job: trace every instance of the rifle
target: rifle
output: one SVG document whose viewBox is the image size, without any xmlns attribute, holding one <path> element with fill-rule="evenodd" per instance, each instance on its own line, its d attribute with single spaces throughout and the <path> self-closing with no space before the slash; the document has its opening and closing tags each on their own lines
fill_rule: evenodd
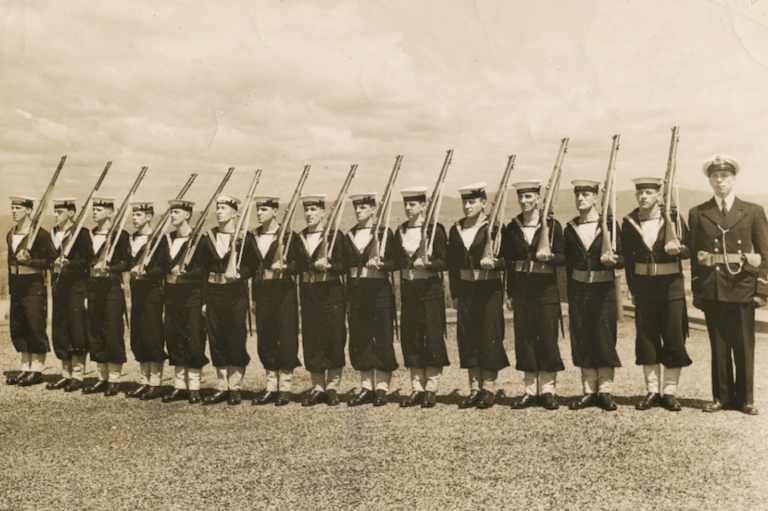
<svg viewBox="0 0 768 511">
<path fill-rule="evenodd" d="M 81 208 L 70 230 L 70 243 L 63 249 L 63 257 L 66 259 L 71 251 L 77 237 L 84 224 L 86 218 L 85 214 L 88 209 L 90 209 L 93 195 L 99 189 L 111 166 L 112 162 L 108 161 L 97 182 Z"/>
<path fill-rule="evenodd" d="M 328 262 L 332 255 L 337 236 L 335 234 L 338 230 L 341 220 L 346 196 L 351 183 L 356 173 L 358 165 L 354 163 L 350 169 L 328 217 L 327 222 L 322 232 L 320 252 L 321 256 Z M 329 240 L 331 233 L 334 233 L 333 239 Z"/>
<path fill-rule="evenodd" d="M 616 209 L 615 164 L 619 147 L 620 135 L 618 134 L 613 136 L 613 141 L 603 193 L 601 208 L 601 230 L 602 234 L 601 243 L 601 257 L 606 256 L 613 257 L 617 248 L 616 241 L 617 234 L 616 215 Z M 620 320 L 623 316 L 623 303 L 621 291 L 621 278 L 619 274 L 615 274 L 614 280 L 615 288 L 617 316 Z M 612 229 L 609 236 L 609 231 L 608 227 L 609 217 Z"/>
<path fill-rule="evenodd" d="M 501 246 L 501 236 L 500 229 L 503 223 L 504 208 L 508 190 L 508 182 L 515 163 L 516 155 L 510 155 L 500 183 L 499 188 L 494 198 L 488 219 L 487 236 L 482 258 L 485 259 L 494 259 L 498 257 Z M 497 236 L 492 236 L 495 231 Z"/>
<path fill-rule="evenodd" d="M 106 236 L 101 257 L 99 263 L 107 264 L 112 258 L 117 245 L 118 238 L 120 233 L 123 229 L 128 216 L 127 211 L 130 203 L 136 191 L 146 174 L 148 167 L 144 166 L 137 177 L 115 216 Z"/>
<path fill-rule="evenodd" d="M 139 274 L 143 273 L 154 255 L 160 244 L 162 238 L 170 223 L 170 216 L 171 208 L 168 208 L 160 219 L 155 230 L 150 235 L 146 244 L 146 248 L 139 266 Z M 182 188 L 175 198 L 177 200 L 182 199 L 198 175 L 193 173 Z"/>
<path fill-rule="evenodd" d="M 202 237 L 207 218 L 219 194 L 221 193 L 234 172 L 234 167 L 230 167 L 224 177 L 222 181 L 212 196 L 194 227 L 190 232 L 186 248 L 182 256 L 179 260 L 179 271 L 183 274 L 190 262 Z"/>
<path fill-rule="evenodd" d="M 550 232 L 549 220 L 554 218 L 557 202 L 557 198 L 562 170 L 562 163 L 567 150 L 569 138 L 563 138 L 555 164 L 547 186 L 546 193 L 543 206 L 540 213 L 541 223 L 541 231 L 537 247 L 536 258 L 544 258 L 552 255 L 551 245 L 553 240 L 554 232 Z"/>
<path fill-rule="evenodd" d="M 47 205 L 51 198 L 55 184 L 66 160 L 67 156 L 65 154 L 61 159 L 47 188 L 40 202 L 31 219 L 30 227 L 28 236 L 25 239 L 23 244 L 19 247 L 21 251 L 29 251 L 32 247 L 35 241 L 41 226 L 40 222 L 42 215 L 45 210 Z"/>
<path fill-rule="evenodd" d="M 377 209 L 377 214 L 371 231 L 373 247 L 371 252 L 374 258 L 379 262 L 385 253 L 387 240 L 387 231 L 389 227 L 391 208 L 391 199 L 393 186 L 399 173 L 402 162 L 403 155 L 397 155 L 395 163 L 378 208 Z M 383 240 L 379 242 L 379 233 L 383 226 L 384 232 Z"/>
<path fill-rule="evenodd" d="M 676 175 L 676 161 L 677 147 L 679 140 L 679 127 L 672 127 L 672 134 L 667 169 L 664 180 L 664 194 L 662 208 L 662 214 L 666 225 L 665 232 L 665 248 L 675 247 L 680 248 L 680 241 L 679 237 L 682 226 L 678 223 L 680 219 L 677 214 L 677 222 L 673 222 L 672 217 L 672 212 L 677 213 L 678 203 L 676 195 L 677 190 Z M 673 191 L 675 195 L 673 198 Z"/>
<path fill-rule="evenodd" d="M 244 203 L 244 208 L 236 223 L 235 228 L 230 240 L 230 248 L 228 262 L 225 272 L 225 276 L 232 279 L 237 278 L 244 249 L 244 242 L 238 256 L 237 245 L 237 240 L 241 234 L 247 233 L 246 221 L 250 214 L 250 207 L 262 172 L 260 169 L 255 171 L 253 178 L 248 190 Z"/>
<path fill-rule="evenodd" d="M 277 249 L 274 254 L 272 262 L 272 266 L 278 264 L 282 266 L 285 262 L 290 249 L 291 242 L 293 237 L 289 237 L 287 243 L 283 239 L 286 232 L 291 232 L 293 220 L 301 192 L 308 176 L 311 165 L 305 165 L 296 188 L 285 212 L 282 221 L 278 227 L 276 234 L 276 238 L 278 242 Z"/>
<path fill-rule="evenodd" d="M 242 230 L 243 233 L 247 233 L 249 230 L 250 220 L 251 214 L 251 210 L 253 206 L 253 196 L 249 201 L 243 214 L 245 216 L 244 223 Z M 244 252 L 244 250 L 241 250 L 238 256 L 237 263 L 237 270 L 239 271 L 241 264 Z M 256 184 L 258 184 L 262 170 L 258 169 L 256 172 L 258 173 L 258 178 L 256 178 Z M 255 186 L 254 188 L 254 194 L 255 192 Z"/>
<path fill-rule="evenodd" d="M 421 239 L 419 249 L 419 253 L 425 265 L 427 264 L 429 256 L 432 252 L 434 241 L 442 199 L 443 188 L 448 169 L 451 163 L 453 154 L 453 149 L 447 151 L 446 157 L 428 203 L 421 229 Z M 433 228 L 430 236 L 429 231 L 430 224 Z"/>
</svg>

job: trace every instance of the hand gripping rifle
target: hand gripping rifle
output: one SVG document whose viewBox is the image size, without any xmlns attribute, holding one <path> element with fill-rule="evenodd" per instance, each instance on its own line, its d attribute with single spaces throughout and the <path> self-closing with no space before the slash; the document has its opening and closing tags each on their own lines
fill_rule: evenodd
<svg viewBox="0 0 768 511">
<path fill-rule="evenodd" d="M 681 225 L 679 225 L 679 215 L 677 215 L 677 222 L 673 222 L 672 213 L 677 213 L 678 203 L 676 195 L 677 191 L 676 174 L 676 161 L 677 147 L 679 140 L 679 127 L 673 127 L 667 169 L 664 180 L 664 194 L 662 208 L 662 214 L 666 225 L 665 232 L 665 249 L 669 249 L 675 247 L 680 249 L 680 241 L 679 236 L 681 229 Z"/>
<path fill-rule="evenodd" d="M 482 258 L 485 259 L 496 259 L 499 254 L 501 246 L 501 229 L 503 222 L 504 209 L 508 190 L 508 182 L 515 163 L 516 155 L 510 155 L 498 189 L 494 198 L 488 220 L 486 241 Z M 496 235 L 492 236 L 495 231 Z"/>
<path fill-rule="evenodd" d="M 243 204 L 243 210 L 238 218 L 232 235 L 230 241 L 229 257 L 225 271 L 225 278 L 234 279 L 238 277 L 242 255 L 244 251 L 244 242 L 238 254 L 237 248 L 237 241 L 241 236 L 245 239 L 245 235 L 248 231 L 247 222 L 250 216 L 251 209 L 251 205 L 262 171 L 259 169 L 254 172 L 254 175 Z"/>
<path fill-rule="evenodd" d="M 328 217 L 327 222 L 323 230 L 321 238 L 320 255 L 328 262 L 333 254 L 333 250 L 337 237 L 335 234 L 338 230 L 342 217 L 346 196 L 351 183 L 356 173 L 358 165 L 354 163 L 350 169 Z M 328 240 L 333 232 L 333 239 Z"/>
<path fill-rule="evenodd" d="M 106 237 L 104 244 L 104 248 L 99 263 L 109 264 L 114 254 L 116 248 L 120 233 L 123 229 L 128 216 L 127 212 L 131 201 L 133 198 L 149 167 L 144 166 L 137 177 L 114 218 Z"/>
<path fill-rule="evenodd" d="M 442 199 L 442 195 L 444 184 L 448 169 L 452 161 L 453 149 L 447 151 L 446 157 L 428 203 L 421 229 L 421 237 L 419 249 L 419 255 L 426 266 L 429 256 L 432 252 Z M 432 225 L 432 230 L 430 236 L 429 229 Z"/>
<path fill-rule="evenodd" d="M 67 258 L 73 247 L 76 239 L 85 222 L 86 212 L 90 209 L 94 193 L 99 189 L 111 166 L 112 162 L 108 161 L 97 182 L 79 212 L 70 231 L 70 242 L 65 247 L 63 251 L 63 257 Z"/>
<path fill-rule="evenodd" d="M 284 239 L 286 232 L 291 233 L 293 220 L 298 202 L 299 202 L 301 192 L 308 176 L 311 165 L 305 165 L 296 188 L 285 212 L 282 221 L 278 227 L 276 234 L 276 238 L 278 243 L 271 265 L 273 266 L 279 263 L 280 266 L 284 265 L 289 252 L 291 243 L 293 236 L 289 236 L 286 243 Z"/>
<path fill-rule="evenodd" d="M 179 260 L 179 269 L 180 273 L 185 272 L 187 267 L 190 263 L 203 234 L 203 230 L 206 224 L 207 218 L 215 203 L 219 194 L 221 193 L 234 172 L 234 167 L 230 167 L 227 172 L 222 181 L 210 199 L 194 227 L 190 232 L 186 248 L 182 256 Z"/>
<path fill-rule="evenodd" d="M 139 266 L 139 273 L 143 273 L 156 252 L 165 233 L 170 223 L 170 216 L 171 208 L 168 208 L 160 219 L 155 229 L 149 236 L 143 256 Z M 182 199 L 198 175 L 193 173 L 174 199 L 178 200 Z"/>
<path fill-rule="evenodd" d="M 55 184 L 66 160 L 67 156 L 65 154 L 61 159 L 47 188 L 39 204 L 32 217 L 28 236 L 25 239 L 23 244 L 19 247 L 21 251 L 29 251 L 32 247 L 35 241 L 41 226 L 41 222 L 40 221 L 43 213 L 47 207 L 47 205 L 51 198 Z"/>
<path fill-rule="evenodd" d="M 387 240 L 387 231 L 389 228 L 391 209 L 391 200 L 393 187 L 399 173 L 402 163 L 403 155 L 397 155 L 396 160 L 391 173 L 383 195 L 377 210 L 377 215 L 373 224 L 371 232 L 373 242 L 371 253 L 377 262 L 380 262 L 385 253 Z M 383 239 L 379 242 L 379 232 L 384 229 Z"/>
<path fill-rule="evenodd" d="M 560 180 L 562 171 L 562 163 L 567 150 L 569 138 L 563 138 L 555 164 L 547 186 L 546 193 L 540 216 L 541 222 L 541 231 L 537 247 L 536 258 L 544 258 L 552 256 L 552 244 L 554 233 L 550 231 L 549 221 L 553 219 L 556 211 Z"/>
<path fill-rule="evenodd" d="M 617 244 L 616 196 L 615 175 L 616 171 L 615 164 L 619 147 L 620 135 L 618 134 L 613 136 L 613 141 L 606 178 L 604 186 L 601 208 L 601 224 L 600 224 L 602 236 L 601 241 L 601 258 L 604 256 L 614 256 Z M 614 280 L 616 300 L 617 316 L 620 320 L 623 316 L 623 303 L 621 291 L 621 278 L 619 274 L 615 274 Z M 609 232 L 608 225 L 609 220 L 612 228 Z"/>
</svg>

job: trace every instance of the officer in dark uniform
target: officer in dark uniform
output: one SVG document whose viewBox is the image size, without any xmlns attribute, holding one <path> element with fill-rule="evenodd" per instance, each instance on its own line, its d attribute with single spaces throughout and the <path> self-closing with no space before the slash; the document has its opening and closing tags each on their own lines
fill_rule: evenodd
<svg viewBox="0 0 768 511">
<path fill-rule="evenodd" d="M 122 366 L 126 361 L 123 317 L 126 311 L 125 296 L 123 292 L 122 273 L 129 270 L 131 261 L 129 235 L 124 229 L 113 234 L 111 241 L 114 247 L 112 258 L 107 260 L 105 250 L 107 234 L 111 226 L 115 199 L 111 197 L 93 197 L 93 219 L 97 223 L 91 233 L 92 245 L 96 263 L 90 270 L 90 277 L 88 281 L 88 314 L 89 336 L 88 343 L 92 361 L 97 363 L 97 383 L 83 389 L 85 394 L 102 393 L 108 397 L 117 395 L 121 376 Z"/>
<path fill-rule="evenodd" d="M 344 241 L 342 231 L 330 231 L 326 241 L 321 238 L 326 227 L 324 218 L 326 209 L 325 195 L 308 195 L 301 198 L 307 227 L 299 234 L 299 266 L 302 273 L 300 292 L 301 302 L 302 336 L 305 364 L 311 376 L 312 388 L 307 398 L 302 401 L 302 406 L 308 407 L 323 402 L 331 406 L 339 405 L 338 392 L 345 363 L 346 327 L 345 317 L 346 305 L 341 277 L 345 272 L 342 255 Z"/>
<path fill-rule="evenodd" d="M 636 188 L 636 196 L 639 206 L 624 218 L 621 232 L 627 282 L 635 304 L 636 346 L 636 363 L 643 366 L 647 394 L 645 398 L 635 405 L 637 410 L 645 410 L 661 405 L 671 411 L 681 411 L 681 406 L 675 397 L 681 370 L 692 363 L 684 345 L 688 332 L 688 324 L 681 261 L 689 258 L 687 225 L 678 217 L 677 212 L 671 212 L 672 221 L 677 225 L 667 226 L 661 214 L 659 203 L 662 180 L 657 178 L 638 178 L 633 180 Z M 676 239 L 665 243 L 668 229 L 675 229 Z"/>
<path fill-rule="evenodd" d="M 729 408 L 737 409 L 748 415 L 757 415 L 753 393 L 755 334 L 755 308 L 765 306 L 768 294 L 768 224 L 764 210 L 761 206 L 743 201 L 734 195 L 733 189 L 740 167 L 734 158 L 724 155 L 708 158 L 703 167 L 715 195 L 712 199 L 690 210 L 692 291 L 694 295 L 694 305 L 704 311 L 712 352 L 712 385 L 714 401 L 703 409 L 707 412 L 715 412 Z"/>
<path fill-rule="evenodd" d="M 435 229 L 430 225 L 427 230 L 428 255 L 426 260 L 419 251 L 425 212 L 427 204 L 427 187 L 414 187 L 401 191 L 407 221 L 399 226 L 395 234 L 394 255 L 396 268 L 400 269 L 401 320 L 400 324 L 401 344 L 405 366 L 410 370 L 412 394 L 400 403 L 401 408 L 421 405 L 422 409 L 434 407 L 443 367 L 450 365 L 445 342 L 446 332 L 445 299 L 441 272 L 447 269 L 447 234 L 442 224 L 437 223 Z"/>
<path fill-rule="evenodd" d="M 459 402 L 459 408 L 491 408 L 495 402 L 495 389 L 498 371 L 510 365 L 503 342 L 505 331 L 503 307 L 503 293 L 502 272 L 506 266 L 503 257 L 487 259 L 483 256 L 488 235 L 501 236 L 503 249 L 507 232 L 503 226 L 498 233 L 489 233 L 487 217 L 484 212 L 487 197 L 484 183 L 477 183 L 459 189 L 465 217 L 454 224 L 449 233 L 448 250 L 448 263 L 451 293 L 454 307 L 457 311 L 457 338 L 461 366 L 469 371 L 470 395 Z"/>
<path fill-rule="evenodd" d="M 51 238 L 58 255 L 53 265 L 52 274 L 52 296 L 53 300 L 52 337 L 55 355 L 61 360 L 62 366 L 61 378 L 56 382 L 49 383 L 46 388 L 50 390 L 64 389 L 66 393 L 81 390 L 88 348 L 87 343 L 87 312 L 85 302 L 87 294 L 88 271 L 93 262 L 93 250 L 88 230 L 83 228 L 74 234 L 73 218 L 76 211 L 76 199 L 72 198 L 53 199 L 55 223 L 51 233 Z"/>
<path fill-rule="evenodd" d="M 371 403 L 375 406 L 382 406 L 386 404 L 392 373 L 398 366 L 393 345 L 394 335 L 395 305 L 394 296 L 389 278 L 390 272 L 394 269 L 393 256 L 394 237 L 391 230 L 382 228 L 378 233 L 372 233 L 376 208 L 376 193 L 363 193 L 349 196 L 354 206 L 357 223 L 344 238 L 344 264 L 349 270 L 347 281 L 347 295 L 349 303 L 349 340 L 350 360 L 354 369 L 360 371 L 361 387 L 359 394 L 348 402 L 349 407 Z M 375 252 L 374 234 L 377 238 L 380 250 L 385 243 L 383 255 Z"/>
<path fill-rule="evenodd" d="M 293 370 L 301 365 L 298 359 L 298 328 L 299 324 L 298 301 L 293 277 L 299 270 L 296 262 L 299 242 L 296 235 L 286 226 L 281 248 L 276 236 L 279 226 L 277 216 L 279 209 L 279 198 L 274 196 L 262 196 L 254 199 L 257 210 L 257 219 L 260 224 L 249 236 L 252 257 L 247 260 L 252 266 L 253 277 L 252 294 L 255 310 L 259 358 L 266 370 L 266 392 L 251 402 L 255 405 L 264 405 L 273 403 L 277 406 L 283 406 L 290 403 L 291 398 Z M 277 250 L 288 250 L 284 260 Z"/>
<path fill-rule="evenodd" d="M 505 257 L 507 264 L 507 295 L 512 301 L 514 320 L 516 368 L 524 373 L 525 390 L 523 396 L 512 404 L 513 409 L 522 409 L 540 404 L 546 409 L 555 411 L 559 406 L 555 398 L 557 372 L 565 370 L 558 346 L 558 325 L 562 324 L 560 302 L 555 267 L 565 264 L 563 233 L 560 223 L 553 218 L 546 218 L 550 234 L 546 250 L 538 251 L 542 230 L 542 220 L 540 210 L 540 180 L 515 183 L 514 186 L 522 212 L 507 225 L 508 240 Z"/>
<path fill-rule="evenodd" d="M 600 225 L 601 217 L 595 207 L 600 182 L 587 180 L 572 181 L 579 216 L 569 222 L 564 233 L 569 309 L 569 325 L 574 366 L 580 367 L 584 394 L 581 400 L 570 404 L 569 409 L 576 410 L 597 405 L 605 411 L 613 411 L 618 408 L 611 394 L 615 368 L 622 366 L 616 349 L 617 337 L 617 302 L 614 270 L 623 268 L 623 260 L 620 235 L 616 232 L 616 247 L 612 254 L 601 255 L 602 237 L 612 235 L 612 222 L 608 222 L 609 233 L 603 233 Z"/>
<path fill-rule="evenodd" d="M 11 337 L 14 347 L 21 355 L 21 374 L 7 377 L 6 384 L 11 385 L 29 386 L 43 383 L 42 373 L 49 346 L 46 330 L 47 318 L 47 292 L 45 282 L 45 272 L 56 256 L 48 231 L 40 228 L 33 243 L 25 249 L 26 240 L 30 233 L 31 223 L 30 218 L 33 208 L 34 198 L 14 196 L 10 198 L 12 217 L 16 225 L 7 234 L 9 287 L 11 300 L 10 307 L 10 325 Z"/>
<path fill-rule="evenodd" d="M 149 201 L 138 201 L 131 203 L 133 225 L 136 230 L 130 238 L 132 263 L 130 284 L 131 290 L 131 326 L 130 335 L 131 349 L 140 365 L 140 387 L 127 393 L 127 397 L 139 398 L 143 400 L 152 400 L 161 396 L 160 388 L 164 362 L 167 356 L 164 350 L 163 319 L 163 282 L 166 274 L 162 262 L 167 259 L 167 255 L 158 251 L 167 249 L 167 244 L 161 244 L 144 267 L 142 265 L 147 249 L 147 242 L 153 231 L 151 221 L 154 215 L 154 203 Z"/>
</svg>

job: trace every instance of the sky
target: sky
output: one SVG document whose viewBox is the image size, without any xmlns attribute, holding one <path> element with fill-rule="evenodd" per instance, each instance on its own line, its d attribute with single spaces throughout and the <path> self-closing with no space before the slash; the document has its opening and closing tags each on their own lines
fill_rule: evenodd
<svg viewBox="0 0 768 511">
<path fill-rule="evenodd" d="M 684 0 L 396 1 L 325 0 L 321 2 L 134 0 L 126 2 L 0 0 L 0 183 L 5 195 L 41 196 L 62 154 L 68 157 L 54 195 L 85 198 L 108 159 L 114 163 L 100 191 L 121 201 L 142 166 L 150 167 L 136 197 L 161 202 L 173 197 L 192 171 L 200 175 L 186 197 L 204 205 L 230 165 L 237 169 L 224 191 L 242 198 L 256 169 L 264 169 L 258 191 L 289 199 L 305 163 L 313 165 L 304 191 L 335 197 L 351 164 L 360 164 L 350 191 L 382 191 L 397 154 L 405 155 L 396 189 L 418 185 L 433 186 L 448 148 L 455 151 L 446 182 L 446 194 L 456 196 L 459 186 L 485 180 L 494 192 L 510 154 L 517 155 L 512 181 L 535 178 L 547 181 L 563 136 L 571 140 L 563 165 L 563 187 L 576 178 L 604 179 L 613 134 L 622 135 L 617 164 L 619 189 L 630 189 L 632 177 L 665 174 L 672 126 L 680 126 L 678 177 L 681 188 L 709 189 L 700 167 L 711 153 L 730 153 L 743 165 L 737 189 L 751 195 L 768 193 L 764 169 L 768 153 L 768 0 Z"/>
</svg>

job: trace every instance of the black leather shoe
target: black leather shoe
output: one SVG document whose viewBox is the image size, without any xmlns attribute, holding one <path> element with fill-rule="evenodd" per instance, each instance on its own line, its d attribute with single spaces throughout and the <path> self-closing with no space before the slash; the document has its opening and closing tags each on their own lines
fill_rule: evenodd
<svg viewBox="0 0 768 511">
<path fill-rule="evenodd" d="M 210 405 L 219 403 L 227 401 L 229 392 L 227 391 L 216 391 L 213 395 L 204 397 L 202 401 L 203 405 Z"/>
<path fill-rule="evenodd" d="M 387 403 L 387 395 L 386 391 L 382 390 L 376 390 L 375 393 L 373 404 L 373 406 L 377 407 L 386 405 Z"/>
<path fill-rule="evenodd" d="M 131 398 L 139 398 L 150 389 L 149 385 L 141 385 L 141 386 L 134 390 L 126 393 L 126 397 Z"/>
<path fill-rule="evenodd" d="M 681 411 L 682 407 L 678 400 L 677 400 L 675 395 L 669 395 L 665 394 L 662 398 L 662 404 L 668 411 L 677 412 Z"/>
<path fill-rule="evenodd" d="M 43 377 L 41 372 L 29 372 L 25 377 L 19 380 L 18 385 L 21 386 L 31 386 L 43 383 Z"/>
<path fill-rule="evenodd" d="M 102 381 L 98 381 L 92 385 L 83 389 L 83 394 L 92 394 L 101 393 L 107 390 L 108 382 L 103 380 Z"/>
<path fill-rule="evenodd" d="M 597 395 L 594 393 L 585 394 L 579 401 L 570 403 L 568 407 L 571 410 L 579 410 L 598 405 L 597 404 Z"/>
<path fill-rule="evenodd" d="M 183 389 L 175 389 L 171 393 L 164 396 L 161 399 L 163 403 L 168 403 L 183 400 L 187 398 L 187 390 Z"/>
<path fill-rule="evenodd" d="M 274 402 L 275 402 L 275 406 L 283 406 L 288 405 L 291 401 L 291 394 L 288 392 L 283 392 L 281 391 L 277 393 L 277 396 Z"/>
<path fill-rule="evenodd" d="M 24 371 L 14 376 L 9 375 L 6 379 L 6 385 L 18 385 L 21 380 L 25 378 L 29 373 L 28 371 Z"/>
<path fill-rule="evenodd" d="M 719 412 L 728 408 L 728 404 L 724 404 L 717 400 L 713 402 L 708 404 L 703 407 L 703 411 L 708 413 L 712 413 Z"/>
<path fill-rule="evenodd" d="M 48 390 L 57 390 L 64 389 L 69 384 L 71 380 L 66 378 L 62 378 L 57 381 L 48 383 L 45 388 Z"/>
<path fill-rule="evenodd" d="M 535 406 L 537 405 L 537 397 L 526 393 L 519 399 L 515 401 L 511 404 L 511 408 L 517 410 Z"/>
<path fill-rule="evenodd" d="M 657 393 L 648 393 L 642 400 L 635 405 L 636 410 L 644 411 L 660 405 L 661 403 L 661 396 Z"/>
<path fill-rule="evenodd" d="M 598 406 L 605 411 L 613 411 L 617 410 L 617 405 L 613 399 L 611 393 L 598 393 L 597 400 Z"/>
<path fill-rule="evenodd" d="M 327 399 L 327 405 L 330 406 L 338 406 L 340 403 L 337 391 L 335 390 L 328 390 L 326 391 Z"/>
<path fill-rule="evenodd" d="M 553 393 L 547 393 L 541 394 L 540 401 L 541 405 L 544 409 L 549 410 L 556 410 L 559 408 L 559 404 L 556 399 Z"/>
<path fill-rule="evenodd" d="M 413 407 L 423 403 L 424 397 L 424 392 L 420 392 L 414 391 L 406 398 L 400 402 L 400 407 L 405 408 L 409 407 Z"/>
<path fill-rule="evenodd" d="M 259 398 L 255 398 L 251 401 L 253 405 L 264 405 L 273 403 L 276 401 L 278 393 L 273 391 L 268 391 Z"/>
<path fill-rule="evenodd" d="M 754 405 L 750 404 L 745 404 L 740 410 L 741 412 L 748 415 L 753 416 L 759 415 L 759 411 L 758 410 Z"/>
<path fill-rule="evenodd" d="M 140 396 L 140 400 L 153 400 L 161 396 L 160 386 L 152 386 Z"/>
<path fill-rule="evenodd" d="M 233 406 L 240 405 L 241 403 L 241 398 L 240 391 L 236 390 L 230 390 L 228 394 L 228 398 L 227 401 L 228 405 Z"/>
<path fill-rule="evenodd" d="M 201 398 L 200 393 L 198 390 L 190 390 L 189 393 L 188 403 L 191 404 L 197 404 L 201 402 Z"/>
<path fill-rule="evenodd" d="M 477 402 L 477 409 L 487 409 L 493 407 L 495 403 L 495 394 L 487 390 L 483 389 L 480 393 L 480 396 Z"/>
<path fill-rule="evenodd" d="M 83 384 L 81 380 L 74 379 L 73 378 L 65 388 L 64 387 L 64 392 L 71 393 L 69 392 L 74 392 L 78 391 L 82 389 Z"/>
<path fill-rule="evenodd" d="M 374 402 L 374 391 L 366 389 L 362 389 L 358 395 L 354 397 L 348 402 L 348 406 L 358 406 Z"/>
<path fill-rule="evenodd" d="M 476 407 L 480 396 L 480 391 L 476 390 L 472 390 L 469 395 L 465 398 L 459 401 L 458 406 L 459 409 L 465 409 L 469 408 Z"/>
<path fill-rule="evenodd" d="M 314 390 L 302 401 L 301 406 L 304 407 L 311 407 L 321 403 L 326 402 L 326 392 Z"/>
<path fill-rule="evenodd" d="M 424 394 L 423 399 L 421 405 L 422 408 L 431 408 L 435 407 L 436 403 L 436 392 L 426 391 Z"/>
<path fill-rule="evenodd" d="M 118 394 L 119 388 L 119 383 L 109 382 L 106 391 L 104 392 L 104 396 L 109 397 L 115 396 Z"/>
</svg>

